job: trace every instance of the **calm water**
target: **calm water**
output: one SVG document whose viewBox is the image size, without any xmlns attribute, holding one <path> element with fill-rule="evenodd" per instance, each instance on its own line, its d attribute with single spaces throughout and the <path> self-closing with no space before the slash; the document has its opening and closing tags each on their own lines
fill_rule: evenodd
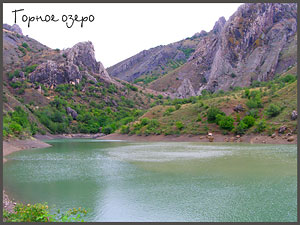
<svg viewBox="0 0 300 225">
<path fill-rule="evenodd" d="M 197 143 L 137 143 L 80 139 L 72 140 L 52 140 L 48 142 L 54 147 L 17 152 L 9 156 L 10 160 L 4 166 L 4 188 L 9 191 L 10 196 L 25 203 L 46 202 L 51 206 L 64 210 L 75 207 L 83 207 L 91 209 L 85 221 L 262 221 L 297 221 L 297 150 L 296 145 L 268 145 Z"/>
</svg>

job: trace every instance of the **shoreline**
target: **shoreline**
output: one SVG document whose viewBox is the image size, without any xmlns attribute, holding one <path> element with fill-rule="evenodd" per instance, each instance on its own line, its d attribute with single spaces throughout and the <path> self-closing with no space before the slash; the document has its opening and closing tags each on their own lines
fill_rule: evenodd
<svg viewBox="0 0 300 225">
<path fill-rule="evenodd" d="M 262 144 L 297 144 L 297 135 L 293 135 L 294 141 L 287 141 L 290 136 L 282 135 L 277 135 L 273 137 L 265 135 L 245 135 L 238 138 L 236 135 L 213 134 L 214 140 L 210 142 L 207 135 L 167 135 L 169 136 L 161 135 L 156 135 L 142 136 L 132 135 L 113 133 L 96 139 L 101 140 L 119 140 L 132 141 L 139 142 L 137 141 L 150 142 L 205 142 L 215 143 L 213 142 L 221 143 L 239 143 Z"/>
</svg>

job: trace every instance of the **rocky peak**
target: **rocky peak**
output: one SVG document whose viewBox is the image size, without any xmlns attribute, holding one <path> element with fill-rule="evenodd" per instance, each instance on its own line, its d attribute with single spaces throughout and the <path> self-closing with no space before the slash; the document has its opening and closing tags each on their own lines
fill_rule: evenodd
<svg viewBox="0 0 300 225">
<path fill-rule="evenodd" d="M 226 22 L 226 19 L 224 17 L 220 17 L 219 19 L 215 24 L 212 31 L 215 33 L 220 33 L 222 30 Z"/>
<path fill-rule="evenodd" d="M 63 53 L 66 57 L 68 62 L 77 65 L 81 71 L 86 70 L 105 79 L 107 79 L 111 80 L 111 79 L 101 62 L 97 62 L 95 56 L 95 51 L 92 42 L 88 41 L 89 42 L 82 42 L 78 43 L 71 48 L 69 48 L 63 51 Z"/>
<path fill-rule="evenodd" d="M 15 32 L 21 35 L 23 35 L 22 30 L 17 24 L 15 24 L 11 26 L 7 24 L 3 24 L 3 28 L 10 31 Z"/>
</svg>

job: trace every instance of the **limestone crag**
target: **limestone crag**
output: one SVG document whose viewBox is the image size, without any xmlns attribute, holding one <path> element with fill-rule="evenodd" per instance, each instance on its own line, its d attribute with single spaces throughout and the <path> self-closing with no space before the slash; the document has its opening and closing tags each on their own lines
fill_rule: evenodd
<svg viewBox="0 0 300 225">
<path fill-rule="evenodd" d="M 30 76 L 30 82 L 38 82 L 50 87 L 54 87 L 60 84 L 67 83 L 78 84 L 84 76 L 87 80 L 91 80 L 96 83 L 98 79 L 112 80 L 101 63 L 96 61 L 95 57 L 93 44 L 90 42 L 82 42 L 77 44 L 71 48 L 64 50 L 61 54 L 61 58 L 55 61 L 50 60 L 38 66 L 34 72 Z"/>
</svg>

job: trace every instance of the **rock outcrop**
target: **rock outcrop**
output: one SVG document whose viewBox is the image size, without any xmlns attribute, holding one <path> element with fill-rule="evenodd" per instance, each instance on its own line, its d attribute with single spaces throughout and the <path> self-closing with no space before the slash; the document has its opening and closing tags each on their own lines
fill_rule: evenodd
<svg viewBox="0 0 300 225">
<path fill-rule="evenodd" d="M 3 24 L 3 29 L 5 29 L 9 31 L 18 33 L 19 35 L 23 35 L 22 30 L 17 24 L 15 24 L 11 26 L 7 24 Z"/>
<path fill-rule="evenodd" d="M 77 44 L 71 48 L 64 50 L 61 54 L 61 58 L 56 61 L 48 60 L 47 62 L 43 63 L 36 68 L 34 72 L 30 76 L 30 82 L 38 82 L 50 87 L 54 87 L 60 84 L 67 83 L 78 84 L 84 76 L 87 80 L 91 80 L 96 83 L 97 82 L 97 78 L 106 80 L 111 82 L 111 79 L 107 72 L 101 63 L 96 61 L 95 57 L 93 44 L 90 42 L 82 42 Z"/>
</svg>

